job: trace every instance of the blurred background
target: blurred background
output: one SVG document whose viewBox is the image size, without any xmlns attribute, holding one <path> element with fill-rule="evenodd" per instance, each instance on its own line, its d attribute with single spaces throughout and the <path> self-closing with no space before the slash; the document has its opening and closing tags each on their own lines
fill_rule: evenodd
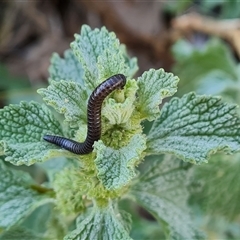
<svg viewBox="0 0 240 240">
<path fill-rule="evenodd" d="M 153 0 L 145 1 L 134 0 L 110 1 L 61 0 L 21 1 L 0 1 L 0 98 L 2 106 L 10 102 L 17 102 L 23 98 L 32 98 L 35 93 L 35 89 L 47 83 L 49 60 L 54 51 L 62 55 L 64 51 L 69 48 L 69 43 L 74 40 L 74 33 L 79 33 L 82 24 L 89 24 L 92 28 L 105 26 L 110 30 L 115 32 L 122 43 L 126 44 L 130 55 L 138 57 L 139 69 L 138 75 L 150 68 L 163 68 L 167 71 L 172 71 L 181 78 L 181 94 L 190 90 L 195 90 L 198 86 L 203 91 L 210 92 L 203 83 L 199 86 L 199 77 L 207 77 L 211 71 L 214 79 L 223 77 L 229 80 L 238 78 L 234 66 L 239 61 L 240 47 L 239 34 L 240 20 L 240 3 L 236 0 L 211 1 L 207 0 L 197 1 L 192 0 L 176 1 L 157 1 Z M 223 71 L 221 75 L 217 70 Z M 218 88 L 223 87 L 224 83 Z"/>
<path fill-rule="evenodd" d="M 13 1 L 0 1 L 0 108 L 10 103 L 18 103 L 22 100 L 30 100 L 41 101 L 40 97 L 36 93 L 36 89 L 47 85 L 48 69 L 52 53 L 57 52 L 62 56 L 64 51 L 69 48 L 69 44 L 74 40 L 74 33 L 79 33 L 81 26 L 86 23 L 93 28 L 106 26 L 108 30 L 114 31 L 122 43 L 126 44 L 129 55 L 138 57 L 139 70 L 137 75 L 150 68 L 163 68 L 174 73 L 180 77 L 178 97 L 190 91 L 194 91 L 200 94 L 207 94 L 220 95 L 226 101 L 233 103 L 240 104 L 240 69 L 239 65 L 240 55 L 240 2 L 236 0 L 221 0 L 217 1 L 207 0 L 163 1 L 148 0 L 144 1 L 138 0 L 105 1 L 91 0 L 69 0 Z M 195 176 L 204 181 L 196 182 L 191 186 L 192 196 L 189 202 L 197 219 L 197 224 L 208 233 L 210 239 L 240 239 L 240 176 L 239 172 L 240 166 L 239 154 L 233 157 L 223 157 L 215 156 L 210 163 L 198 168 Z M 134 239 L 160 239 L 159 227 L 152 217 L 139 208 L 134 212 L 135 206 L 127 203 L 128 211 L 133 211 L 133 218 L 134 224 L 132 234 Z M 138 219 L 141 214 L 142 219 Z"/>
</svg>

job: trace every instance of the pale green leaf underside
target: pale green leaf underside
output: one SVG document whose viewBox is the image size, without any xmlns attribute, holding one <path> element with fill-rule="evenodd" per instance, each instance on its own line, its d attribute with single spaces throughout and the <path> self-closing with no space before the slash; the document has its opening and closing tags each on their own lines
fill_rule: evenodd
<svg viewBox="0 0 240 240">
<path fill-rule="evenodd" d="M 97 29 L 92 30 L 89 26 L 84 25 L 81 30 L 81 35 L 75 35 L 75 41 L 71 43 L 71 47 L 74 53 L 78 59 L 82 64 L 84 69 L 84 78 L 87 85 L 92 92 L 97 85 L 103 81 L 107 78 L 115 74 L 121 73 L 126 75 L 136 69 L 136 67 L 131 60 L 127 58 L 126 52 L 122 49 L 118 39 L 116 37 L 115 33 L 106 31 L 108 30 L 104 27 Z"/>
<path fill-rule="evenodd" d="M 148 148 L 147 150 L 149 154 L 171 153 L 186 161 L 198 163 L 206 162 L 210 154 L 212 154 L 219 150 L 223 150 L 229 153 L 239 151 L 240 147 L 240 121 L 235 110 L 236 106 L 223 103 L 220 98 L 216 97 L 202 96 L 197 96 L 193 93 L 190 93 L 181 98 L 174 98 L 168 103 L 163 106 L 160 117 L 155 121 L 149 133 L 147 143 Z"/>
<path fill-rule="evenodd" d="M 150 121 L 154 120 L 158 115 L 160 111 L 159 106 L 164 98 L 171 96 L 177 91 L 177 86 L 179 79 L 171 73 L 167 73 L 162 69 L 157 70 L 151 69 L 143 73 L 141 77 L 139 77 L 137 82 L 139 87 L 137 94 L 138 94 L 138 101 L 137 105 L 143 119 L 147 119 Z"/>
<path fill-rule="evenodd" d="M 32 180 L 28 174 L 21 171 L 13 170 L 6 167 L 1 161 L 0 164 L 0 223 L 0 227 L 5 228 L 9 228 L 25 217 L 36 208 L 41 205 L 47 202 L 52 201 L 44 195 L 39 193 L 31 188 L 32 183 L 33 184 Z"/>
<path fill-rule="evenodd" d="M 128 145 L 124 147 L 117 150 L 107 147 L 100 140 L 94 144 L 94 149 L 96 152 L 97 156 L 95 160 L 96 165 L 98 172 L 98 177 L 102 182 L 106 189 L 112 190 L 120 188 L 126 185 L 136 176 L 135 167 L 136 163 L 140 161 L 142 153 L 146 147 L 146 138 L 142 135 L 138 134 L 133 136 Z"/>
<path fill-rule="evenodd" d="M 79 219 L 77 224 L 77 228 L 65 237 L 64 240 L 87 240 L 91 239 L 93 240 L 97 239 L 112 240 L 132 240 L 129 236 L 129 230 L 123 222 L 124 221 L 120 213 L 115 210 L 111 207 L 103 209 L 98 209 L 94 208 L 90 213 L 85 215 Z"/>
<path fill-rule="evenodd" d="M 52 80 L 49 87 L 44 89 L 43 88 L 38 90 L 38 93 L 43 96 L 43 100 L 49 105 L 53 107 L 56 111 L 64 115 L 66 121 L 70 123 L 71 126 L 75 126 L 79 124 L 87 122 L 86 115 L 87 117 L 87 103 L 88 95 L 86 89 L 77 83 L 70 81 L 61 81 L 57 82 Z"/>
<path fill-rule="evenodd" d="M 55 145 L 47 143 L 43 139 L 44 134 L 51 134 L 62 135 L 60 124 L 53 116 L 49 110 L 44 106 L 33 102 L 29 103 L 25 102 L 22 102 L 18 105 L 10 105 L 0 110 L 0 144 L 4 151 L 6 161 L 10 161 L 12 164 L 19 165 L 23 164 L 30 165 L 36 162 L 41 162 L 45 160 L 51 155 L 58 154 L 48 151 L 52 149 L 56 149 Z"/>
<path fill-rule="evenodd" d="M 194 227 L 192 223 L 191 219 L 188 213 L 182 210 L 170 201 L 157 196 L 153 193 L 146 192 L 142 191 L 132 190 L 132 193 L 135 197 L 137 202 L 152 214 L 157 220 L 161 222 L 165 222 L 168 226 L 169 236 L 170 234 L 170 239 L 183 239 L 181 240 L 190 239 L 202 239 L 198 231 Z"/>
<path fill-rule="evenodd" d="M 68 81 L 73 81 L 81 85 L 82 87 L 84 84 L 83 79 L 84 71 L 81 65 L 81 64 L 70 49 L 65 51 L 63 60 L 57 53 L 54 53 L 51 59 L 51 64 L 49 69 L 50 79 L 57 81 L 63 80 Z"/>
<path fill-rule="evenodd" d="M 104 106 L 102 110 L 102 115 L 108 119 L 110 124 L 112 125 L 124 123 L 128 123 L 131 116 L 135 108 L 135 105 L 134 107 L 136 97 L 135 96 L 138 88 L 137 84 L 135 80 L 128 80 L 125 86 L 123 91 L 115 91 L 114 93 L 114 97 L 116 98 L 109 98 L 105 100 L 105 102 Z"/>
<path fill-rule="evenodd" d="M 110 124 L 113 125 L 118 125 L 123 123 L 127 123 L 132 115 L 134 108 L 133 101 L 130 99 L 124 99 L 126 100 L 122 103 L 117 103 L 115 99 L 111 98 L 109 98 L 105 101 L 105 105 L 103 109 L 102 110 L 102 115 L 108 119 Z"/>
</svg>

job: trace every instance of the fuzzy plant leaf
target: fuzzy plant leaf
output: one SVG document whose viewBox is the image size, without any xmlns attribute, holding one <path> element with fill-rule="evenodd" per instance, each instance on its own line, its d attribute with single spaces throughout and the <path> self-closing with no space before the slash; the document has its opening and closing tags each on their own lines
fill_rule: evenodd
<svg viewBox="0 0 240 240">
<path fill-rule="evenodd" d="M 162 69 L 157 70 L 151 69 L 143 73 L 141 77 L 139 77 L 137 82 L 139 87 L 137 94 L 138 94 L 138 100 L 137 107 L 141 114 L 142 119 L 147 119 L 150 121 L 154 120 L 158 116 L 160 111 L 159 106 L 164 98 L 172 96 L 177 90 L 177 86 L 179 79 L 171 73 L 167 73 Z"/>
<path fill-rule="evenodd" d="M 36 233 L 28 229 L 21 227 L 14 227 L 14 228 L 7 230 L 9 231 L 4 231 L 4 232 L 0 234 L 0 240 L 14 240 L 19 239 L 24 240 L 28 240 L 32 239 L 37 240 L 47 240 L 47 238 L 45 238 L 39 234 Z"/>
<path fill-rule="evenodd" d="M 175 159 L 171 159 L 170 157 L 166 157 L 162 162 L 155 159 L 157 161 L 140 177 L 140 181 L 132 187 L 131 193 L 136 201 L 153 215 L 159 222 L 163 224 L 166 229 L 167 239 L 198 239 L 199 233 L 193 225 L 187 209 L 187 200 L 188 196 L 187 185 L 188 179 L 187 168 L 187 164 Z"/>
<path fill-rule="evenodd" d="M 128 70 L 126 75 L 130 78 L 134 76 L 138 70 L 139 68 L 138 69 L 137 59 L 136 57 L 130 58 L 127 53 L 127 50 L 126 45 L 122 44 L 120 46 L 121 50 L 121 54 L 122 53 L 125 60 L 125 64 L 128 66 Z"/>
<path fill-rule="evenodd" d="M 103 208 L 101 209 L 96 207 L 91 209 L 91 212 L 89 211 L 85 214 L 77 219 L 77 228 L 65 237 L 64 240 L 77 240 L 100 239 L 113 240 L 111 239 L 118 240 L 131 240 L 129 234 L 130 228 L 129 226 L 131 222 L 129 214 L 125 213 L 123 214 L 112 207 L 108 206 L 107 208 Z"/>
<path fill-rule="evenodd" d="M 41 168 L 45 171 L 50 182 L 53 182 L 54 179 L 56 174 L 63 170 L 65 168 L 70 167 L 75 164 L 73 159 L 70 160 L 64 157 L 59 156 L 59 157 L 51 159 L 49 159 L 49 160 L 39 164 Z"/>
<path fill-rule="evenodd" d="M 42 96 L 44 101 L 49 105 L 53 107 L 58 113 L 64 114 L 65 118 L 65 121 L 69 122 L 70 126 L 76 126 L 82 123 L 86 124 L 87 120 L 86 118 L 87 114 L 87 104 L 88 94 L 85 88 L 79 84 L 75 82 L 69 81 L 52 81 L 48 88 L 43 88 L 38 90 L 38 93 Z"/>
<path fill-rule="evenodd" d="M 165 199 L 174 203 L 182 208 L 186 208 L 187 198 L 188 200 L 189 194 L 187 189 L 188 181 L 188 170 L 189 166 L 188 163 L 184 163 L 184 162 L 174 158 L 174 157 L 169 155 L 165 155 L 162 161 L 159 156 L 154 156 L 154 162 L 150 166 L 145 172 L 140 175 L 139 182 L 133 187 L 136 189 L 153 193 Z"/>
<path fill-rule="evenodd" d="M 64 54 L 64 58 L 62 58 L 56 53 L 54 53 L 51 59 L 51 64 L 49 69 L 50 79 L 56 81 L 64 80 L 67 81 L 72 81 L 77 83 L 83 86 L 84 84 L 83 78 L 84 72 L 83 68 L 81 64 L 71 50 L 69 49 L 70 50 L 66 50 Z"/>
<path fill-rule="evenodd" d="M 0 110 L 0 149 L 3 148 L 4 150 L 5 160 L 11 162 L 12 164 L 19 165 L 23 164 L 30 165 L 37 162 L 41 162 L 49 158 L 54 156 L 54 154 L 59 155 L 58 151 L 56 151 L 56 147 L 52 144 L 47 143 L 43 139 L 43 135 L 48 134 L 63 135 L 61 128 L 60 123 L 56 120 L 48 109 L 44 106 L 37 103 L 32 102 L 28 103 L 26 102 L 22 102 L 18 105 L 11 105 L 7 106 Z"/>
<path fill-rule="evenodd" d="M 148 154 L 157 154 L 168 153 L 173 154 L 185 161 L 187 161 L 199 164 L 206 162 L 210 155 L 221 150 L 229 153 L 233 153 L 240 150 L 240 120 L 236 113 L 236 106 L 224 103 L 223 103 L 219 97 L 203 96 L 198 96 L 193 93 L 189 93 L 180 98 L 174 98 L 163 106 L 160 117 L 155 121 L 151 129 L 147 138 Z"/>
<path fill-rule="evenodd" d="M 126 185 L 136 176 L 135 167 L 137 163 L 141 160 L 142 154 L 146 147 L 146 141 L 145 137 L 139 134 L 133 136 L 128 145 L 119 149 L 115 149 L 105 146 L 102 141 L 99 141 L 94 144 L 94 149 L 96 152 L 97 156 L 95 160 L 96 165 L 98 172 L 98 177 L 104 185 L 106 189 L 111 190 L 115 190 L 120 188 Z"/>
<path fill-rule="evenodd" d="M 25 172 L 11 169 L 5 166 L 1 160 L 0 165 L 0 225 L 1 228 L 10 228 L 21 220 L 38 207 L 53 200 L 46 194 L 41 191 L 37 191 L 37 188 L 34 188 L 35 184 L 29 175 Z M 47 194 L 47 188 L 46 191 Z"/>
<path fill-rule="evenodd" d="M 115 74 L 121 73 L 128 76 L 128 72 L 130 72 L 133 70 L 129 68 L 136 68 L 133 64 L 133 62 L 126 57 L 126 52 L 123 51 L 119 42 L 114 32 L 108 32 L 106 28 L 96 29 L 92 30 L 88 25 L 84 25 L 81 30 L 81 35 L 75 34 L 75 41 L 71 43 L 71 47 L 74 53 L 80 62 L 81 62 L 84 69 L 84 78 L 87 85 L 92 92 L 97 85 L 107 78 Z M 127 62 L 125 59 L 127 58 Z M 131 65 L 127 64 L 131 63 Z"/>
<path fill-rule="evenodd" d="M 239 153 L 232 156 L 223 156 L 219 154 L 213 157 L 209 163 L 198 166 L 193 168 L 191 179 L 191 183 L 190 187 L 192 195 L 192 202 L 196 203 L 204 209 L 204 211 L 211 215 L 223 216 L 230 221 L 232 221 L 238 217 L 240 213 L 239 203 L 240 195 L 240 190 L 239 186 L 240 178 L 240 155 Z"/>
<path fill-rule="evenodd" d="M 115 91 L 114 95 L 114 99 L 110 97 L 105 100 L 105 102 L 104 106 L 102 110 L 102 115 L 108 119 L 109 123 L 112 125 L 120 124 L 125 123 L 129 123 L 130 120 L 129 120 L 132 115 L 135 108 L 135 106 L 136 92 L 138 88 L 137 83 L 135 80 L 128 80 L 125 86 L 123 92 L 121 89 L 118 93 L 118 91 Z"/>
</svg>

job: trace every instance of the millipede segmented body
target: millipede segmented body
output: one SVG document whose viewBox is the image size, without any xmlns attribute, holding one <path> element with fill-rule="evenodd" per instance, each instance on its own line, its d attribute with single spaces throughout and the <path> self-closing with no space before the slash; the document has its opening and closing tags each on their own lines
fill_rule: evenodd
<svg viewBox="0 0 240 240">
<path fill-rule="evenodd" d="M 116 89 L 123 89 L 126 83 L 126 77 L 122 74 L 117 74 L 102 82 L 92 93 L 88 101 L 87 118 L 88 129 L 87 134 L 86 140 L 82 143 L 66 138 L 60 136 L 50 135 L 46 135 L 42 138 L 47 141 L 63 148 L 71 152 L 78 154 L 87 154 L 93 151 L 93 146 L 94 142 L 99 140 L 101 136 L 101 110 L 102 104 L 105 98 Z"/>
</svg>

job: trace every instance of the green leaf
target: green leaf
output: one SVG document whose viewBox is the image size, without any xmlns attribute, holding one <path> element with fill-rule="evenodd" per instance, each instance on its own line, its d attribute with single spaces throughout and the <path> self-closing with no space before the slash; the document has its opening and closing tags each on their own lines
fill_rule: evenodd
<svg viewBox="0 0 240 240">
<path fill-rule="evenodd" d="M 38 93 L 43 96 L 43 100 L 49 105 L 51 106 L 57 111 L 65 116 L 65 121 L 69 122 L 71 126 L 75 126 L 79 124 L 85 123 L 86 125 L 87 119 L 86 120 L 87 112 L 87 104 L 88 94 L 85 88 L 77 83 L 70 81 L 61 81 L 57 82 L 55 81 L 51 81 L 50 86 L 44 89 L 43 88 L 38 90 Z"/>
<path fill-rule="evenodd" d="M 195 49 L 193 45 L 189 42 L 183 39 L 179 39 L 176 43 L 172 45 L 172 49 L 171 49 L 173 54 L 176 61 L 176 67 L 175 65 L 176 69 L 178 65 L 179 64 L 185 60 L 192 56 L 193 52 L 197 50 L 198 49 Z"/>
<path fill-rule="evenodd" d="M 28 240 L 32 239 L 37 240 L 42 240 L 47 239 L 42 236 L 38 235 L 40 234 L 35 233 L 32 231 L 28 229 L 21 227 L 15 227 L 17 228 L 13 228 L 7 231 L 5 231 L 1 234 L 0 235 L 0 240 L 15 240 L 19 239 L 24 240 Z"/>
<path fill-rule="evenodd" d="M 106 49 L 106 45 L 104 51 L 98 56 L 97 61 L 98 77 L 104 79 L 115 74 L 120 73 L 127 75 L 127 67 L 125 64 L 125 60 L 121 52 L 120 44 L 118 39 L 116 37 L 116 41 L 117 40 L 115 44 L 113 44 L 112 49 Z M 106 42 L 106 37 L 105 40 Z"/>
<path fill-rule="evenodd" d="M 197 96 L 193 93 L 190 93 L 181 98 L 174 98 L 163 106 L 160 117 L 154 122 L 147 138 L 148 154 L 154 154 L 171 153 L 186 161 L 188 161 L 199 164 L 203 162 L 206 162 L 210 155 L 218 151 L 223 150 L 228 153 L 233 153 L 240 150 L 240 121 L 236 113 L 236 106 L 224 103 L 223 103 L 219 97 L 201 96 Z"/>
<path fill-rule="evenodd" d="M 66 234 L 69 233 L 69 224 L 71 220 L 71 229 L 72 231 L 73 227 L 71 219 L 70 221 L 66 220 L 67 217 L 63 217 L 62 212 L 57 210 L 55 206 L 54 205 L 51 209 L 51 211 L 47 213 L 48 217 L 49 217 L 46 223 L 47 229 L 44 233 L 44 236 L 48 239 L 46 240 L 57 239 L 63 239 Z"/>
<path fill-rule="evenodd" d="M 92 239 L 121 240 L 131 240 L 129 234 L 129 218 L 130 220 L 129 214 L 125 213 L 122 216 L 122 213 L 117 211 L 117 210 L 110 206 L 106 208 L 100 209 L 96 207 L 92 209 L 90 213 L 84 215 L 79 217 L 77 221 L 77 228 L 65 237 L 64 240 L 75 240 L 79 239 L 84 240 Z M 124 222 L 127 220 L 128 222 Z"/>
<path fill-rule="evenodd" d="M 2 142 L 0 140 L 0 156 L 4 155 L 4 147 Z"/>
<path fill-rule="evenodd" d="M 220 10 L 216 16 L 216 17 L 225 19 L 238 18 L 240 13 L 240 8 L 238 0 L 234 0 L 230 1 L 226 0 L 215 1 L 203 0 L 200 5 L 200 11 L 204 13 L 204 15 L 210 15 L 213 13 L 214 9 L 219 8 Z"/>
<path fill-rule="evenodd" d="M 202 48 L 191 46 L 191 44 L 186 41 L 183 44 L 183 40 L 178 41 L 173 47 L 173 54 L 176 58 L 177 61 L 173 69 L 174 74 L 175 74 L 181 79 L 179 89 L 180 92 L 186 93 L 193 90 L 197 88 L 198 81 L 201 81 L 201 77 L 206 75 L 210 72 L 214 70 L 220 70 L 226 74 L 234 81 L 238 80 L 238 76 L 237 65 L 236 61 L 229 48 L 221 41 L 217 39 L 210 39 Z M 182 51 L 188 49 L 187 53 Z"/>
<path fill-rule="evenodd" d="M 240 213 L 239 203 L 240 195 L 240 190 L 239 186 L 240 178 L 240 155 L 239 153 L 233 156 L 225 156 L 217 155 L 213 157 L 209 163 L 199 166 L 193 168 L 191 190 L 192 188 L 193 201 L 202 207 L 202 209 L 211 215 L 223 216 L 230 221 L 232 221 L 238 217 Z"/>
<path fill-rule="evenodd" d="M 50 236 L 45 232 L 48 230 L 49 226 L 49 221 L 53 214 L 53 208 L 54 210 L 56 206 L 55 205 L 52 201 L 48 203 L 38 207 L 25 218 L 24 221 L 22 221 L 20 226 L 35 232 L 35 233 L 42 234 L 44 233 L 44 236 Z"/>
<path fill-rule="evenodd" d="M 92 175 L 88 174 L 82 169 L 76 165 L 74 166 L 65 168 L 60 171 L 54 175 L 54 180 L 52 184 L 53 188 L 56 193 L 55 197 L 56 199 L 56 207 L 59 211 L 65 215 L 69 215 L 78 214 L 84 211 L 89 204 L 90 201 L 89 196 L 89 190 L 95 190 L 96 185 L 96 181 L 93 182 Z M 96 174 L 95 177 L 96 179 Z"/>
<path fill-rule="evenodd" d="M 139 110 L 141 113 L 143 119 L 147 118 L 150 121 L 154 120 L 158 115 L 160 111 L 159 106 L 162 102 L 162 100 L 166 97 L 172 96 L 177 90 L 177 86 L 179 79 L 171 73 L 167 73 L 162 69 L 157 70 L 151 69 L 148 71 L 144 72 L 142 76 L 138 78 L 137 82 L 139 87 L 137 94 L 138 94 L 138 101 L 137 105 Z"/>
<path fill-rule="evenodd" d="M 72 166 L 74 164 L 74 160 L 72 159 L 70 160 L 64 157 L 56 157 L 58 158 L 51 159 L 40 164 L 39 165 L 45 170 L 48 177 L 50 183 L 51 182 L 52 183 L 55 176 L 55 174 L 59 173 L 61 171 L 65 168 Z"/>
<path fill-rule="evenodd" d="M 121 47 L 119 41 L 116 36 L 114 32 L 108 32 L 106 28 L 96 29 L 92 30 L 88 25 L 84 25 L 81 30 L 81 35 L 75 35 L 75 41 L 70 44 L 72 48 L 74 53 L 82 64 L 84 69 L 84 78 L 87 85 L 90 90 L 94 90 L 97 85 L 107 78 L 115 74 L 120 73 L 126 75 L 133 72 L 133 69 L 136 69 L 134 62 L 128 58 L 125 51 Z"/>
<path fill-rule="evenodd" d="M 138 190 L 138 191 L 142 190 L 143 192 L 148 191 L 146 192 L 152 193 L 179 206 L 182 208 L 186 208 L 186 205 L 189 194 L 187 189 L 188 179 L 188 163 L 184 163 L 184 162 L 174 158 L 169 155 L 165 155 L 162 161 L 158 158 L 156 156 L 148 169 L 143 173 L 139 179 L 139 182 L 132 188 Z"/>
<path fill-rule="evenodd" d="M 124 197 L 125 198 L 120 201 L 120 207 L 122 208 L 130 214 L 131 214 L 132 220 L 130 236 L 134 239 L 136 240 L 141 239 L 141 240 L 146 239 L 150 240 L 165 239 L 165 236 L 161 227 L 158 222 L 154 221 L 150 221 L 152 220 L 152 216 L 148 216 L 151 214 L 145 214 L 146 212 L 140 208 L 139 207 L 136 203 L 131 200 Z"/>
<path fill-rule="evenodd" d="M 136 57 L 130 58 L 127 53 L 127 49 L 125 45 L 123 44 L 120 45 L 121 51 L 125 60 L 125 62 L 128 67 L 128 69 L 126 75 L 127 76 L 130 78 L 132 78 L 138 70 L 139 68 L 138 69 L 137 59 Z"/>
<path fill-rule="evenodd" d="M 61 151 L 49 151 L 56 148 L 53 144 L 46 143 L 43 139 L 44 134 L 52 134 L 61 135 L 63 134 L 61 128 L 60 123 L 56 120 L 48 109 L 43 105 L 33 102 L 28 103 L 26 102 L 22 102 L 18 105 L 11 105 L 7 106 L 0 110 L 0 149 L 3 147 L 5 156 L 6 156 L 5 160 L 11 162 L 12 164 L 19 165 L 23 164 L 30 165 L 37 162 L 41 162 L 55 155 L 59 155 Z"/>
<path fill-rule="evenodd" d="M 84 71 L 81 65 L 81 64 L 71 50 L 70 49 L 65 51 L 63 60 L 57 53 L 54 53 L 51 59 L 51 64 L 49 69 L 50 79 L 57 81 L 63 80 L 68 81 L 73 81 L 81 85 L 82 87 L 84 84 L 83 79 Z"/>
<path fill-rule="evenodd" d="M 124 147 L 119 149 L 115 149 L 105 146 L 102 141 L 95 142 L 94 147 L 94 151 L 96 152 L 97 156 L 95 160 L 98 172 L 98 176 L 101 181 L 107 190 L 115 190 L 120 188 L 126 185 L 136 176 L 135 167 L 137 163 L 141 162 L 142 154 L 146 147 L 145 142 L 146 144 L 145 136 L 138 134 L 132 137 L 128 145 Z"/>
<path fill-rule="evenodd" d="M 197 92 L 199 94 L 219 95 L 221 94 L 222 97 L 223 93 L 231 89 L 233 90 L 237 90 L 237 92 L 239 92 L 236 81 L 233 81 L 229 75 L 224 72 L 220 70 L 215 70 L 211 71 L 207 74 L 203 76 L 200 77 L 202 78 L 198 81 Z"/>
<path fill-rule="evenodd" d="M 52 200 L 46 195 L 42 192 L 36 190 L 38 189 L 33 187 L 35 184 L 31 178 L 27 173 L 21 171 L 15 170 L 8 168 L 1 162 L 0 163 L 0 213 L 1 211 L 0 218 L 0 227 L 5 228 L 9 228 L 17 223 L 31 213 L 35 209 L 39 206 L 44 204 Z M 45 189 L 45 190 L 47 194 L 47 189 Z"/>
<path fill-rule="evenodd" d="M 159 222 L 164 223 L 165 227 L 167 226 L 167 234 L 169 234 L 171 239 L 197 239 L 199 234 L 193 225 L 189 214 L 187 210 L 187 204 L 188 192 L 186 187 L 188 182 L 187 171 L 187 165 L 178 160 L 167 157 L 162 162 L 158 161 L 151 165 L 151 168 L 142 175 L 139 182 L 132 187 L 131 193 L 139 204 L 151 213 Z"/>
<path fill-rule="evenodd" d="M 135 108 L 135 106 L 136 92 L 138 88 L 137 83 L 135 80 L 128 80 L 125 86 L 123 91 L 115 91 L 114 95 L 114 99 L 110 97 L 105 100 L 104 106 L 102 109 L 102 115 L 108 119 L 110 124 L 113 125 L 118 125 L 124 123 L 129 123 L 131 117 Z"/>
<path fill-rule="evenodd" d="M 147 210 L 159 221 L 164 221 L 168 226 L 168 234 L 170 237 L 170 239 L 202 239 L 200 235 L 193 225 L 191 219 L 187 213 L 183 211 L 174 204 L 167 200 L 162 199 L 155 195 L 147 192 L 134 191 L 133 193 L 138 203 Z"/>
</svg>

